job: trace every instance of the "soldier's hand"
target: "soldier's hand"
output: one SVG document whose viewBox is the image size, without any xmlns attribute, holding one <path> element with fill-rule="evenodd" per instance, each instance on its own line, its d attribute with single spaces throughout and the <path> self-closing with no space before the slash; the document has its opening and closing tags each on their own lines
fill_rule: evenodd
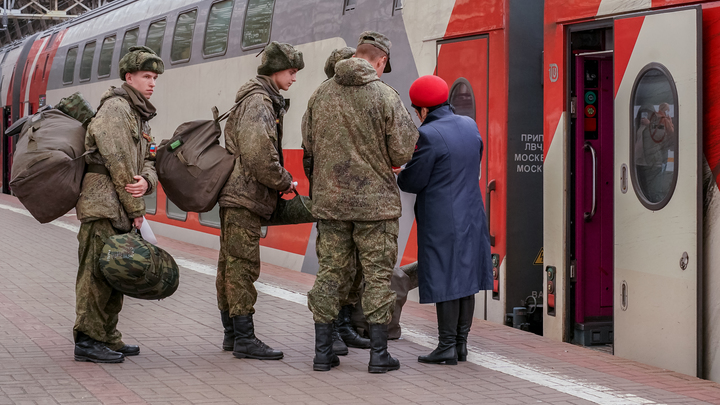
<svg viewBox="0 0 720 405">
<path fill-rule="evenodd" d="M 393 167 L 392 170 L 395 175 L 399 175 L 400 173 L 403 169 L 402 167 Z"/>
<path fill-rule="evenodd" d="M 133 227 L 137 229 L 140 229 L 142 225 L 144 217 L 137 217 L 137 218 L 133 218 Z"/>
<path fill-rule="evenodd" d="M 281 192 L 284 194 L 288 194 L 293 192 L 296 188 L 295 186 L 296 184 L 295 182 L 291 182 L 290 187 L 286 190 Z"/>
<path fill-rule="evenodd" d="M 138 181 L 136 183 L 128 184 L 126 185 L 125 190 L 133 196 L 133 197 L 138 198 L 144 196 L 144 195 L 148 188 L 148 183 L 143 177 L 138 175 L 133 178 Z"/>
</svg>

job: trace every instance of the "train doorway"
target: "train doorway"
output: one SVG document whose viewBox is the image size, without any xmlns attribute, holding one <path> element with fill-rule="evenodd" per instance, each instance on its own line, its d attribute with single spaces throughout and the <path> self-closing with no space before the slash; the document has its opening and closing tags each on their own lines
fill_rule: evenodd
<svg viewBox="0 0 720 405">
<path fill-rule="evenodd" d="M 2 141 L 0 147 L 0 159 L 2 166 L 2 193 L 6 194 L 10 194 L 10 188 L 9 186 L 11 170 L 13 149 L 14 145 L 15 137 L 9 137 L 4 134 L 6 129 L 9 128 L 11 121 L 11 111 L 10 107 L 2 108 L 2 121 L 0 127 L 0 140 Z"/>
</svg>

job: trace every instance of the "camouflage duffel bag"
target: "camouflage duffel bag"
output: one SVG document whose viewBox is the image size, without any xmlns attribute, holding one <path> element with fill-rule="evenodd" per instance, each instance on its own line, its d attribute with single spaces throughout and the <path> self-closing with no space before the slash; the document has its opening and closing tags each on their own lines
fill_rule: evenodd
<svg viewBox="0 0 720 405">
<path fill-rule="evenodd" d="M 261 219 L 261 226 L 288 225 L 318 222 L 312 214 L 312 201 L 309 197 L 300 195 L 295 190 L 295 197 L 290 200 L 279 198 L 276 208 L 269 220 Z"/>
<path fill-rule="evenodd" d="M 162 249 L 146 241 L 137 232 L 133 232 L 112 236 L 106 240 L 99 263 L 101 271 L 110 285 L 124 294 L 134 298 L 150 300 L 167 298 L 177 290 L 179 283 L 179 269 L 172 256 Z"/>
</svg>

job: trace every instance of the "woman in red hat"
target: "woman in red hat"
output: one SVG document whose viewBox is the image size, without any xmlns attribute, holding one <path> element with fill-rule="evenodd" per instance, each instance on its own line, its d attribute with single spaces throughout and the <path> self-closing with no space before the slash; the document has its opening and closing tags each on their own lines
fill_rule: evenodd
<svg viewBox="0 0 720 405">
<path fill-rule="evenodd" d="M 421 303 L 436 303 L 439 337 L 438 347 L 431 354 L 417 358 L 420 362 L 454 364 L 467 358 L 467 338 L 471 326 L 475 304 L 474 293 L 492 288 L 492 267 L 488 229 L 479 182 L 479 173 L 483 146 L 478 127 L 473 119 L 455 114 L 448 100 L 448 87 L 443 79 L 430 75 L 418 78 L 410 88 L 410 99 L 422 124 L 419 129 L 420 134 L 413 157 L 399 175 L 398 184 L 403 191 L 417 194 L 415 213 L 417 223 L 419 295 Z"/>
</svg>

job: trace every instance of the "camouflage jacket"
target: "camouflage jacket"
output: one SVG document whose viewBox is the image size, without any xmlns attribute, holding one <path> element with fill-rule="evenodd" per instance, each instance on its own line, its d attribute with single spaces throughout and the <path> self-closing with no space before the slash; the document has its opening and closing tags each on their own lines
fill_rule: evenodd
<svg viewBox="0 0 720 405">
<path fill-rule="evenodd" d="M 143 198 L 136 198 L 124 190 L 126 185 L 137 182 L 132 177 L 139 174 L 144 177 L 149 185 L 146 195 L 152 193 L 157 185 L 157 177 L 153 159 L 150 154 L 149 147 L 152 140 L 148 123 L 140 118 L 140 116 L 126 99 L 116 94 L 112 88 L 103 94 L 100 108 L 88 127 L 85 140 L 86 150 L 97 149 L 86 157 L 86 163 L 104 165 L 109 174 L 85 173 L 80 197 L 76 206 L 78 219 L 82 222 L 88 222 L 100 219 L 110 219 L 114 228 L 128 232 L 132 226 L 132 219 L 145 215 L 145 203 Z"/>
<path fill-rule="evenodd" d="M 401 214 L 401 201 L 392 166 L 398 167 L 410 160 L 419 134 L 409 114 L 395 90 L 378 79 L 375 69 L 366 61 L 357 57 L 337 62 L 334 78 L 326 81 L 317 89 L 310 99 L 302 123 L 304 157 L 303 162 L 305 171 L 310 181 L 314 216 L 321 219 L 353 221 L 372 221 L 399 218 Z"/>
<path fill-rule="evenodd" d="M 225 141 L 227 150 L 238 157 L 230 177 L 220 193 L 219 202 L 220 207 L 244 207 L 256 214 L 267 219 L 271 216 L 277 204 L 278 192 L 288 189 L 292 181 L 292 175 L 283 167 L 282 146 L 282 121 L 285 111 L 285 102 L 274 82 L 268 76 L 257 76 L 243 85 L 236 95 L 236 102 L 241 102 L 230 115 L 225 126 Z"/>
</svg>

